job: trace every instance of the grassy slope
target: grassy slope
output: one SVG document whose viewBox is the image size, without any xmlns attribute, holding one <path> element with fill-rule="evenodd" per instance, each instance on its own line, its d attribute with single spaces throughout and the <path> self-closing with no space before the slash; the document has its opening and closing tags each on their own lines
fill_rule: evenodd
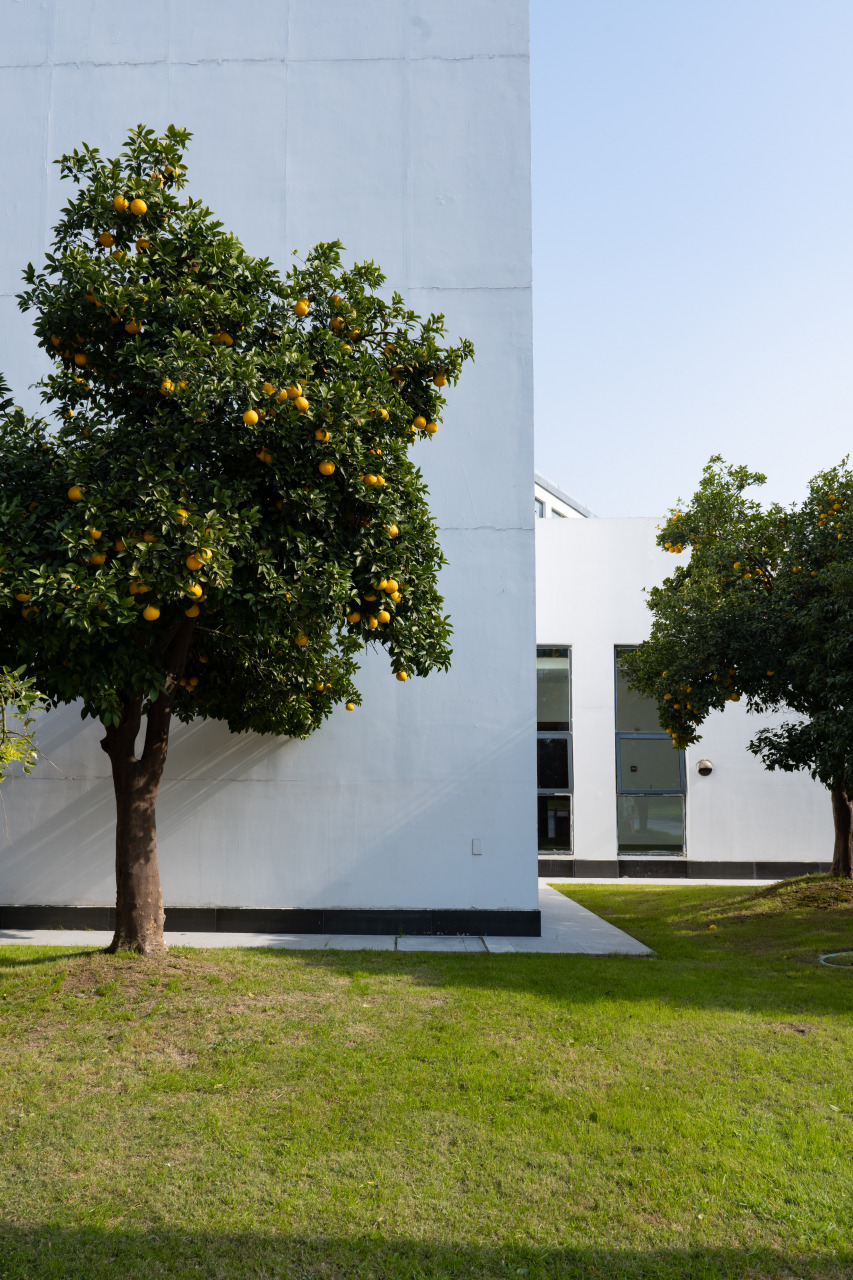
<svg viewBox="0 0 853 1280">
<path fill-rule="evenodd" d="M 853 1144 L 853 973 L 818 966 L 817 954 L 853 945 L 853 908 L 755 906 L 739 888 L 571 886 L 568 893 L 654 946 L 658 958 L 244 952 L 176 953 L 160 964 L 57 950 L 0 948 L 0 1277 L 516 1277 L 850 1277 L 853 1273 L 849 1163 Z"/>
</svg>

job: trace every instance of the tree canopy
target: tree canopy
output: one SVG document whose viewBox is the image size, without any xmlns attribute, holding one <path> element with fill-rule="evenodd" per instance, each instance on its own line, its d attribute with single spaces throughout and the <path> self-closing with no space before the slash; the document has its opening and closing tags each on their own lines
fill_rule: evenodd
<svg viewBox="0 0 853 1280">
<path fill-rule="evenodd" d="M 82 699 L 84 711 L 108 725 L 120 722 L 124 692 L 141 691 L 148 707 L 165 688 L 164 649 L 183 617 L 196 616 L 198 637 L 173 709 L 182 720 L 199 715 L 225 719 L 232 729 L 305 735 L 341 700 L 359 703 L 353 676 L 365 641 L 384 644 L 397 674 L 420 675 L 449 663 L 448 630 L 435 580 L 442 558 L 420 473 L 407 455 L 412 442 L 435 433 L 446 383 L 455 381 L 472 346 L 441 347 L 442 317 L 419 321 L 396 293 L 388 302 L 378 293 L 385 279 L 371 262 L 344 271 L 339 244 L 319 245 L 283 279 L 268 260 L 250 257 L 198 199 L 183 198 L 186 131 L 172 127 L 162 138 L 139 126 L 118 159 L 104 160 L 89 146 L 61 158 L 61 171 L 79 190 L 65 208 L 43 271 L 28 266 L 21 307 L 36 312 L 35 332 L 55 366 L 41 386 L 57 429 L 7 409 L 1 436 L 6 481 L 0 504 L 4 610 L 0 658 L 26 664 L 53 703 Z"/>
<path fill-rule="evenodd" d="M 5 404 L 0 412 L 0 567 L 0 663 L 36 682 L 51 705 L 76 701 L 103 724 L 117 797 L 118 945 L 162 950 L 162 916 L 153 816 L 172 716 L 221 718 L 232 730 L 306 736 L 341 702 L 354 711 L 361 699 L 353 678 L 365 644 L 382 645 L 400 682 L 450 665 L 450 626 L 437 585 L 442 556 L 423 478 L 409 454 L 412 445 L 437 433 L 444 395 L 474 351 L 469 341 L 445 346 L 443 316 L 417 317 L 371 262 L 344 268 L 340 243 L 319 244 L 282 276 L 269 259 L 252 257 L 199 200 L 185 194 L 187 131 L 171 126 L 162 137 L 139 125 L 114 160 L 85 145 L 58 161 L 77 193 L 65 206 L 42 270 L 27 266 L 20 307 L 34 314 L 34 330 L 53 367 L 39 386 L 54 426 Z M 147 722 L 141 755 L 134 747 L 144 718 Z"/>
<path fill-rule="evenodd" d="M 673 510 L 658 535 L 658 544 L 676 556 L 689 549 L 689 560 L 648 595 L 653 621 L 650 639 L 624 658 L 624 669 L 632 686 L 657 702 L 661 725 L 679 748 L 699 741 L 701 727 L 711 712 L 743 699 L 749 712 L 793 712 L 780 723 L 758 729 L 749 746 L 769 769 L 807 770 L 827 786 L 846 793 L 853 759 L 853 476 L 845 462 L 813 477 L 802 504 L 761 506 L 747 491 L 765 482 L 762 474 L 727 465 L 718 456 L 710 461 L 692 501 Z"/>
</svg>

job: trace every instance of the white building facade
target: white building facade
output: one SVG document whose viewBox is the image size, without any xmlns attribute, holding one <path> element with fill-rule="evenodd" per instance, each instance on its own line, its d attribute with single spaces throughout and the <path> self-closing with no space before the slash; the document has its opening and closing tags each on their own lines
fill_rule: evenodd
<svg viewBox="0 0 853 1280">
<path fill-rule="evenodd" d="M 536 520 L 539 874 L 550 876 L 641 876 L 675 878 L 779 878 L 828 868 L 832 858 L 833 830 L 829 792 L 804 773 L 767 772 L 746 746 L 764 719 L 748 715 L 741 703 L 709 716 L 700 743 L 679 754 L 660 730 L 654 706 L 630 693 L 615 669 L 619 649 L 638 645 L 648 636 L 651 620 L 643 591 L 662 582 L 672 571 L 672 558 L 656 546 L 656 519 L 542 519 Z"/>
<path fill-rule="evenodd" d="M 433 442 L 416 446 L 449 564 L 440 579 L 455 631 L 452 671 L 400 685 L 381 655 L 367 653 L 360 678 L 364 704 L 354 715 L 341 708 L 305 743 L 232 734 L 215 722 L 176 727 L 158 808 L 158 835 L 167 925 L 291 927 L 364 931 L 537 933 L 538 922 L 534 755 L 534 534 L 529 489 L 532 460 L 530 169 L 527 0 L 362 0 L 310 4 L 305 0 L 209 0 L 204 6 L 164 0 L 129 8 L 94 0 L 82 7 L 52 0 L 27 5 L 1 0 L 4 49 L 0 79 L 4 186 L 0 246 L 0 363 L 22 404 L 36 408 L 29 386 L 47 367 L 15 302 L 25 264 L 42 260 L 65 193 L 51 160 L 85 141 L 112 156 L 139 119 L 159 131 L 173 121 L 195 134 L 187 156 L 191 193 L 204 199 L 253 254 L 268 255 L 285 271 L 293 250 L 341 238 L 350 260 L 374 259 L 417 312 L 444 312 L 451 340 L 469 336 L 477 349 Z M 22 909 L 53 907 L 38 920 L 102 923 L 114 895 L 113 794 L 99 732 L 71 707 L 49 713 L 38 728 L 43 759 L 32 777 L 3 784 L 8 833 L 0 833 L 0 916 L 8 923 L 36 920 Z"/>
</svg>

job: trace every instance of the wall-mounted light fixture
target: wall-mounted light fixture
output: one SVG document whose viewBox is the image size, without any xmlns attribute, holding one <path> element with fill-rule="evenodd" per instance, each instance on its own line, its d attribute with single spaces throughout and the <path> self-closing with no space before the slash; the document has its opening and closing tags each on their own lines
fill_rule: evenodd
<svg viewBox="0 0 853 1280">
<path fill-rule="evenodd" d="M 702 759 L 697 764 L 697 772 L 702 776 L 709 776 L 713 771 L 713 765 L 711 761 L 707 759 Z"/>
</svg>

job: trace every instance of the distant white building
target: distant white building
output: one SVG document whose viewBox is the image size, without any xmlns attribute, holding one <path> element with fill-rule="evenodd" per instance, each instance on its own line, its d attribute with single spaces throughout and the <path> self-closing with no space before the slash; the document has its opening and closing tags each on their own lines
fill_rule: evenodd
<svg viewBox="0 0 853 1280">
<path fill-rule="evenodd" d="M 557 486 L 538 473 L 534 473 L 534 514 L 536 518 L 591 518 L 593 513 Z"/>
<path fill-rule="evenodd" d="M 745 746 L 762 722 L 735 703 L 708 718 L 699 745 L 677 753 L 660 727 L 654 705 L 629 691 L 615 667 L 620 649 L 638 645 L 649 633 L 651 620 L 643 590 L 659 583 L 672 571 L 672 559 L 656 545 L 657 519 L 538 519 L 536 523 L 538 838 L 540 874 L 551 876 L 616 876 L 774 878 L 829 868 L 834 834 L 828 791 L 805 774 L 769 773 Z M 572 504 L 571 516 L 590 513 L 537 474 L 536 502 Z"/>
</svg>

